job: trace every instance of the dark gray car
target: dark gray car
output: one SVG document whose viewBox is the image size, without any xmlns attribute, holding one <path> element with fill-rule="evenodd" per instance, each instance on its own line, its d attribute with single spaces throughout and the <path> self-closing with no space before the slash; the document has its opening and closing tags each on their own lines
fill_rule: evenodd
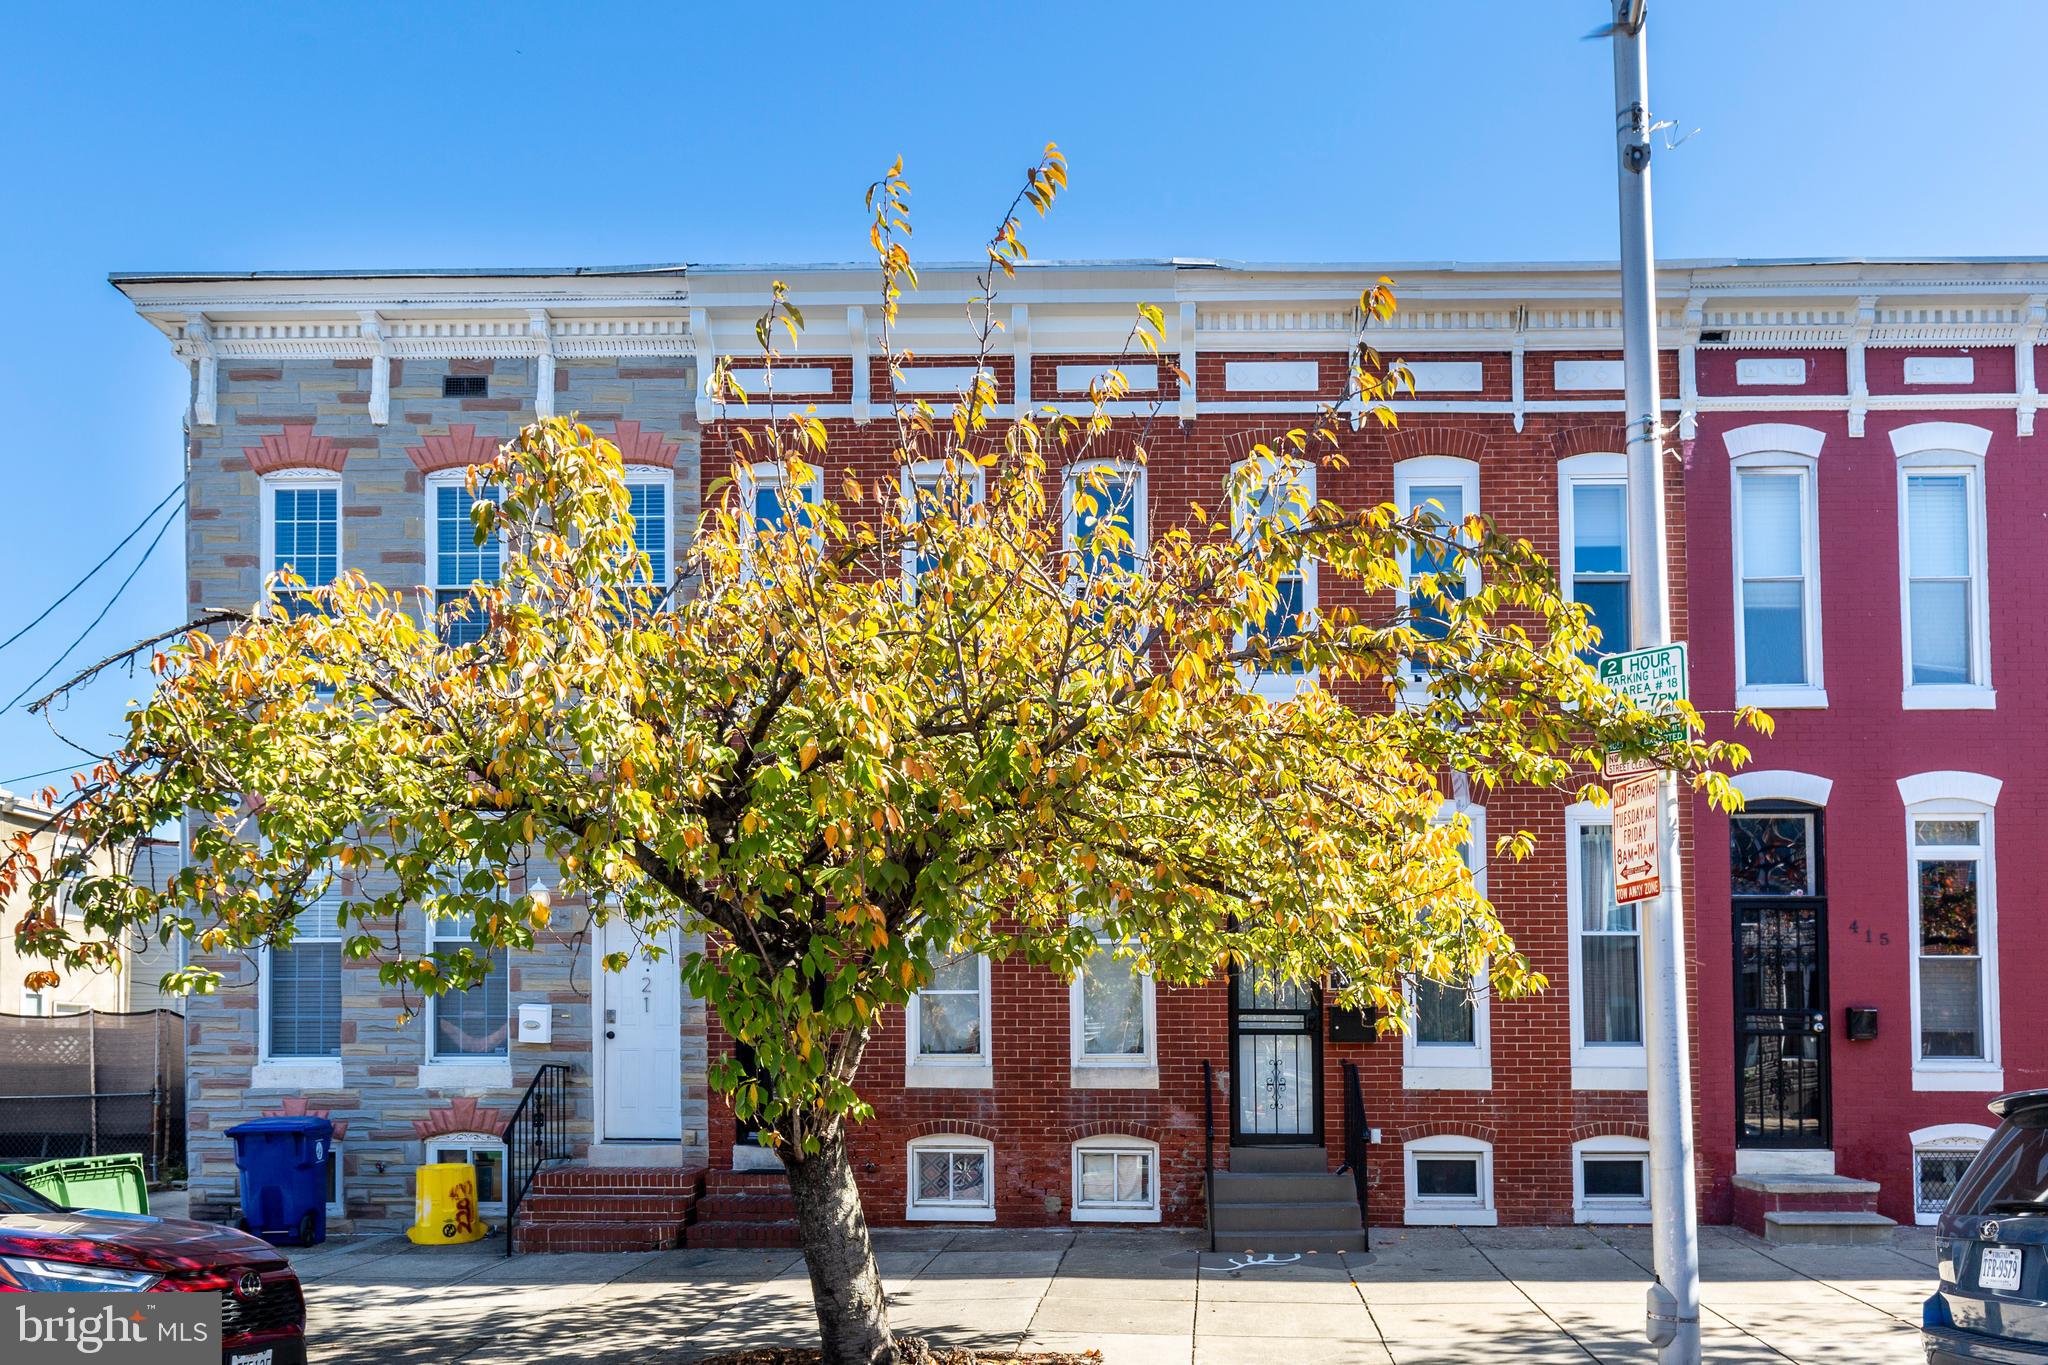
<svg viewBox="0 0 2048 1365">
<path fill-rule="evenodd" d="M 1940 1286 L 1923 1308 L 1923 1333 L 1929 1365 L 1961 1365 L 1966 1362 L 2048 1363 L 2048 1089 L 2006 1095 L 1989 1106 L 2001 1124 L 1964 1173 L 1940 1218 L 1938 1243 Z"/>
</svg>

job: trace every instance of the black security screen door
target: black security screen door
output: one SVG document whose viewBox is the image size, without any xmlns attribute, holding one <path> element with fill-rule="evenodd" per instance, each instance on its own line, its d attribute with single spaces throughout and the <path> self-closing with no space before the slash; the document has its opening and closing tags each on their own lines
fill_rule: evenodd
<svg viewBox="0 0 2048 1365">
<path fill-rule="evenodd" d="M 1318 992 L 1313 985 L 1280 980 L 1260 968 L 1247 966 L 1232 971 L 1232 1018 L 1234 1043 L 1232 1142 L 1240 1144 L 1320 1142 L 1322 1131 L 1319 1077 L 1321 1061 Z"/>
<path fill-rule="evenodd" d="M 1810 807 L 1758 802 L 1730 820 L 1736 999 L 1735 1035 L 1738 1095 L 1738 1144 L 1746 1147 L 1823 1148 L 1829 1146 L 1831 1109 L 1828 1072 L 1826 954 L 1827 920 L 1820 812 Z"/>
</svg>

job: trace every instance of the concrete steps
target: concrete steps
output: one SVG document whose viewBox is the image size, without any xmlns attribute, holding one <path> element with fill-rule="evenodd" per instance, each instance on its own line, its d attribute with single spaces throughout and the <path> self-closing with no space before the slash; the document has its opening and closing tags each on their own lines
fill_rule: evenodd
<svg viewBox="0 0 2048 1365">
<path fill-rule="evenodd" d="M 1326 1151 L 1316 1146 L 1234 1147 L 1229 1152 L 1229 1170 L 1215 1173 L 1212 1184 L 1213 1234 L 1219 1250 L 1273 1252 L 1365 1250 L 1365 1237 L 1351 1176 L 1330 1172 Z"/>
<path fill-rule="evenodd" d="M 1743 1173 L 1733 1177 L 1735 1223 L 1775 1244 L 1873 1244 L 1887 1241 L 1896 1223 L 1875 1211 L 1881 1185 L 1875 1182 L 1825 1172 Z"/>
<path fill-rule="evenodd" d="M 521 1203 L 512 1233 L 514 1249 L 521 1252 L 636 1251 L 670 1249 L 682 1244 L 685 1229 L 693 1218 L 704 1175 L 700 1168 L 664 1167 L 601 1167 L 570 1163 L 541 1170 Z"/>
</svg>

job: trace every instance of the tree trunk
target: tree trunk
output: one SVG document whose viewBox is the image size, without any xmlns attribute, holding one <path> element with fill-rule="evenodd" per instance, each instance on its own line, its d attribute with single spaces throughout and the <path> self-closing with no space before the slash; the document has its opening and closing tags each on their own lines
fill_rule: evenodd
<svg viewBox="0 0 2048 1365">
<path fill-rule="evenodd" d="M 783 1149 L 822 1340 L 823 1365 L 895 1365 L 897 1354 L 889 1323 L 884 1290 L 846 1148 L 843 1121 L 833 1121 L 815 1154 L 805 1155 Z"/>
</svg>

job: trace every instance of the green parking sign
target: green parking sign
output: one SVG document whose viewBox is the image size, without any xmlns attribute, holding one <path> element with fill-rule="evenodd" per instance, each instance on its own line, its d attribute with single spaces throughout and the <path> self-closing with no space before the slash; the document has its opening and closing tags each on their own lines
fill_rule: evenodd
<svg viewBox="0 0 2048 1365">
<path fill-rule="evenodd" d="M 1686 646 L 1681 642 L 1608 656 L 1600 660 L 1598 668 L 1601 684 L 1630 698 L 1639 707 L 1655 710 L 1664 704 L 1689 698 Z M 1650 771 L 1655 767 L 1646 760 L 1610 758 L 1605 769 L 1610 777 Z M 1682 722 L 1666 732 L 1666 738 L 1675 741 L 1686 737 Z M 1610 755 L 1618 753 L 1618 746 L 1610 746 Z"/>
</svg>

